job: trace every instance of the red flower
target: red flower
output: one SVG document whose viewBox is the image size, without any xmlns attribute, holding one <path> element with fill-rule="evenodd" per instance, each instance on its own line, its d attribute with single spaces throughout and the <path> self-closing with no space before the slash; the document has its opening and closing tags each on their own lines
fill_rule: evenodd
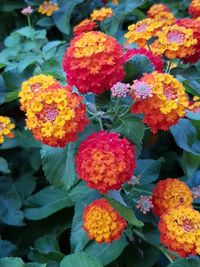
<svg viewBox="0 0 200 267">
<path fill-rule="evenodd" d="M 125 138 L 121 139 L 117 133 L 111 132 L 100 131 L 91 135 L 84 141 L 80 145 L 76 159 L 76 169 L 79 177 L 85 181 L 89 187 L 93 188 L 100 191 L 102 193 L 107 193 L 108 190 L 120 189 L 124 183 L 130 180 L 133 174 L 134 169 L 136 165 L 135 160 L 135 150 L 133 145 Z"/>
<path fill-rule="evenodd" d="M 122 80 L 125 74 L 124 69 L 123 71 L 124 58 L 122 46 L 116 41 L 116 39 L 101 32 L 94 32 L 90 32 L 84 33 L 74 38 L 71 42 L 70 46 L 67 50 L 63 60 L 63 67 L 67 77 L 67 82 L 71 85 L 75 85 L 81 93 L 85 93 L 92 92 L 96 94 L 100 94 L 108 90 L 117 82 Z"/>
</svg>

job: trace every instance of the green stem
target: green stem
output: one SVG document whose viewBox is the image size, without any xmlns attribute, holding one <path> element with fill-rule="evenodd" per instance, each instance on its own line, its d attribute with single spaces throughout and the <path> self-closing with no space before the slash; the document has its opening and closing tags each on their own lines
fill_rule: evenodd
<svg viewBox="0 0 200 267">
<path fill-rule="evenodd" d="M 147 43 L 147 48 L 148 46 L 149 51 L 151 51 L 150 45 Z"/>
<path fill-rule="evenodd" d="M 120 98 L 118 96 L 114 107 L 115 108 L 113 108 L 116 113 L 117 113 L 119 104 L 120 102 Z"/>
<path fill-rule="evenodd" d="M 170 71 L 171 66 L 172 62 L 172 59 L 170 59 L 169 63 L 166 69 L 166 73 L 169 73 Z"/>
<path fill-rule="evenodd" d="M 31 20 L 30 18 L 30 15 L 27 15 L 27 19 L 29 27 L 33 28 L 32 27 Z"/>
<path fill-rule="evenodd" d="M 101 130 L 104 130 L 103 125 L 101 118 L 98 118 L 98 120 L 100 127 Z"/>
<path fill-rule="evenodd" d="M 138 192 L 142 192 L 150 195 L 153 194 L 149 191 L 141 189 L 134 187 L 133 186 L 133 190 L 137 191 Z"/>
</svg>

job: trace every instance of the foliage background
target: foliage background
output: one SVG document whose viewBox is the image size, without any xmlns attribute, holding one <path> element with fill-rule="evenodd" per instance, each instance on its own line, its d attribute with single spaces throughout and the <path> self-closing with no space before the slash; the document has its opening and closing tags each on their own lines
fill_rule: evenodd
<svg viewBox="0 0 200 267">
<path fill-rule="evenodd" d="M 109 245 L 105 244 L 99 245 L 89 240 L 82 227 L 82 214 L 84 206 L 99 197 L 98 193 L 90 189 L 81 181 L 77 179 L 74 164 L 74 157 L 81 140 L 85 139 L 91 132 L 99 130 L 98 123 L 92 123 L 80 137 L 78 141 L 69 145 L 64 149 L 46 147 L 35 141 L 30 132 L 25 129 L 24 114 L 19 110 L 18 93 L 22 82 L 33 75 L 41 73 L 50 74 L 65 84 L 65 78 L 61 65 L 62 58 L 66 48 L 73 36 L 72 31 L 74 26 L 80 21 L 89 16 L 92 10 L 102 6 L 101 1 L 75 0 L 58 0 L 60 10 L 50 17 L 46 17 L 35 11 L 31 18 L 34 30 L 27 25 L 26 16 L 21 14 L 20 10 L 28 5 L 36 9 L 42 1 L 38 0 L 15 1 L 9 0 L 0 0 L 0 46 L 2 50 L 0 54 L 0 114 L 12 117 L 16 124 L 15 138 L 7 141 L 0 146 L 0 258 L 7 257 L 19 257 L 14 259 L 0 262 L 0 266 L 31 266 L 40 267 L 46 264 L 50 267 L 81 266 L 135 267 L 168 266 L 169 262 L 159 248 L 159 237 L 156 218 L 151 214 L 145 216 L 135 210 L 136 217 L 145 223 L 142 233 L 135 228 L 134 243 L 129 228 L 120 240 Z M 188 113 L 186 118 L 180 120 L 179 124 L 171 128 L 171 132 L 160 132 L 157 136 L 152 136 L 142 123 L 129 117 L 124 118 L 122 124 L 113 126 L 114 129 L 136 143 L 139 158 L 137 164 L 136 175 L 141 174 L 141 183 L 137 192 L 130 191 L 130 198 L 124 199 L 132 208 L 131 195 L 139 196 L 139 190 L 151 191 L 155 180 L 170 177 L 179 177 L 192 187 L 200 185 L 200 115 Z M 124 35 L 130 23 L 144 18 L 147 10 L 152 4 L 160 1 L 144 0 L 122 0 L 118 6 L 107 4 L 114 9 L 115 15 L 101 24 L 101 29 L 108 34 L 116 37 L 118 41 L 124 44 Z M 181 66 L 172 70 L 173 75 L 183 82 L 188 94 L 200 96 L 200 64 Z M 188 0 L 180 1 L 161 1 L 167 4 L 177 17 L 187 17 Z M 196 267 L 200 265 L 198 258 L 179 260 L 170 266 Z M 131 209 L 124 210 L 126 218 L 133 226 L 140 226 Z M 106 102 L 109 106 L 109 100 L 105 96 L 96 98 L 97 107 L 102 109 Z M 123 198 L 115 191 L 110 197 L 123 204 Z M 136 69 L 137 73 L 144 73 L 145 62 L 140 69 Z M 94 96 L 90 95 L 85 101 L 94 101 Z M 199 209 L 200 200 L 196 199 L 195 207 Z M 81 253 L 68 257 L 64 257 L 72 253 Z M 82 251 L 86 253 L 94 259 L 88 258 Z M 33 265 L 24 262 L 38 262 Z"/>
</svg>

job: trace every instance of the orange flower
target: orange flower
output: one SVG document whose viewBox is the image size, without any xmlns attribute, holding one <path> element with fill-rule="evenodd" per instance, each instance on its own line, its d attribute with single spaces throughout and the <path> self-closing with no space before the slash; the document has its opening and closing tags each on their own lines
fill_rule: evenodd
<svg viewBox="0 0 200 267">
<path fill-rule="evenodd" d="M 125 220 L 121 217 L 117 211 L 112 208 L 106 200 L 102 198 L 102 199 L 97 200 L 93 201 L 90 205 L 85 208 L 83 216 L 84 225 L 83 226 L 88 235 L 90 239 L 93 239 L 97 241 L 95 242 L 101 243 L 105 242 L 106 243 L 110 243 L 115 240 L 119 240 L 121 236 L 123 231 L 126 227 L 127 224 Z"/>
<path fill-rule="evenodd" d="M 51 16 L 53 12 L 59 11 L 58 10 L 59 8 L 57 3 L 54 4 L 50 1 L 44 1 L 39 7 L 38 11 L 39 13 L 47 15 L 47 16 Z"/>
<path fill-rule="evenodd" d="M 9 117 L 4 116 L 0 116 L 0 144 L 1 144 L 5 141 L 5 137 L 9 138 L 13 138 L 14 137 L 14 133 L 12 131 L 15 127 L 15 126 L 11 121 Z"/>
<path fill-rule="evenodd" d="M 102 193 L 107 193 L 109 190 L 120 189 L 124 183 L 130 180 L 133 174 L 134 169 L 136 165 L 135 160 L 135 150 L 133 145 L 125 138 L 121 139 L 117 133 L 111 132 L 100 131 L 91 135 L 84 141 L 80 145 L 76 159 L 76 169 L 79 177 L 85 181 L 89 187 L 98 190 Z"/>
<path fill-rule="evenodd" d="M 145 47 L 147 43 L 147 41 L 151 39 L 162 26 L 162 22 L 153 19 L 147 18 L 129 26 L 128 29 L 128 33 L 125 34 L 125 38 L 127 39 L 127 43 L 129 44 L 135 42 L 137 43 L 139 47 Z"/>
<path fill-rule="evenodd" d="M 85 93 L 92 92 L 96 94 L 100 94 L 108 90 L 117 82 L 122 80 L 125 74 L 123 68 L 124 60 L 125 62 L 122 46 L 114 38 L 107 35 L 101 32 L 94 32 L 90 32 L 84 33 L 74 38 L 71 42 L 70 46 L 67 50 L 63 60 L 63 67 L 67 77 L 67 82 L 71 85 L 75 85 L 81 93 Z"/>
<path fill-rule="evenodd" d="M 40 140 L 44 144 L 46 144 L 55 147 L 59 146 L 64 147 L 67 143 L 75 141 L 79 132 L 83 131 L 88 121 L 85 115 L 86 110 L 85 105 L 82 104 L 82 97 L 75 93 L 73 93 L 71 87 L 67 86 L 62 88 L 59 84 L 54 84 L 43 91 L 39 91 L 36 93 L 29 106 L 26 113 L 27 117 L 26 122 L 27 128 L 31 130 L 36 140 Z"/>
<path fill-rule="evenodd" d="M 189 13 L 192 17 L 196 18 L 200 16 L 200 1 L 198 0 L 192 0 L 189 6 L 189 10 L 188 8 Z"/>
<path fill-rule="evenodd" d="M 103 21 L 107 18 L 111 17 L 112 15 L 113 17 L 113 10 L 110 8 L 106 8 L 104 7 L 100 9 L 99 10 L 95 9 L 90 16 L 93 21 L 95 20 L 98 21 L 102 22 Z"/>
<path fill-rule="evenodd" d="M 25 111 L 28 107 L 30 103 L 30 102 L 34 96 L 38 91 L 43 91 L 49 86 L 55 84 L 59 85 L 59 82 L 53 77 L 49 75 L 44 75 L 40 74 L 42 75 L 36 75 L 32 77 L 26 81 L 22 83 L 21 91 L 19 92 L 20 102 L 21 106 L 20 107 L 21 110 Z"/>
<path fill-rule="evenodd" d="M 193 35 L 197 42 L 194 46 L 194 52 L 193 54 L 188 56 L 184 58 L 183 57 L 183 62 L 186 63 L 191 62 L 189 63 L 194 63 L 198 61 L 200 58 L 200 21 L 194 19 L 184 18 L 186 19 L 181 19 L 177 20 L 177 24 L 193 31 Z"/>
<path fill-rule="evenodd" d="M 191 29 L 187 29 L 183 27 L 176 25 L 172 25 L 174 26 L 167 26 L 162 28 L 162 31 L 157 32 L 158 39 L 151 45 L 152 49 L 155 54 L 164 54 L 169 58 L 173 59 L 174 58 L 179 58 L 181 59 L 191 55 L 194 54 L 195 50 L 194 51 L 194 46 L 197 42 L 197 41 L 193 36 L 193 32 Z"/>
<path fill-rule="evenodd" d="M 131 86 L 132 92 L 132 99 L 138 98 L 137 102 L 131 107 L 131 112 L 136 114 L 143 113 L 144 115 L 144 122 L 150 127 L 152 132 L 156 134 L 158 130 L 168 130 L 172 126 L 178 122 L 179 118 L 185 116 L 186 110 L 189 105 L 189 101 L 183 86 L 179 81 L 169 74 L 165 74 L 154 71 L 152 74 L 146 74 L 140 79 L 133 82 L 135 83 Z"/>
<path fill-rule="evenodd" d="M 155 15 L 154 19 L 158 20 L 158 21 L 162 22 L 162 26 L 169 26 L 175 23 L 176 21 L 176 19 L 174 15 L 172 14 L 174 13 L 164 11 L 163 12 L 159 12 L 159 13 Z"/>
<path fill-rule="evenodd" d="M 93 21 L 89 19 L 85 19 L 82 21 L 75 27 L 74 28 L 73 30 L 74 36 L 77 36 L 85 32 L 88 32 L 94 30 L 96 27 L 97 29 L 97 24 Z"/>
<path fill-rule="evenodd" d="M 183 205 L 170 210 L 162 215 L 159 224 L 160 238 L 161 242 L 171 250 L 179 254 L 180 256 L 185 257 L 192 255 L 200 254 L 200 213 L 191 207 L 187 207 Z"/>
<path fill-rule="evenodd" d="M 151 18 L 155 18 L 155 16 L 162 12 L 170 12 L 169 8 L 164 4 L 155 4 L 151 6 L 147 13 L 148 17 Z"/>
<path fill-rule="evenodd" d="M 193 198 L 192 197 L 192 192 L 186 184 L 178 179 L 167 178 L 167 179 L 158 182 L 153 191 L 153 195 L 152 200 L 154 208 L 153 207 L 153 212 L 158 216 L 160 216 L 170 209 L 175 208 L 180 205 L 189 206 L 191 206 Z"/>
</svg>

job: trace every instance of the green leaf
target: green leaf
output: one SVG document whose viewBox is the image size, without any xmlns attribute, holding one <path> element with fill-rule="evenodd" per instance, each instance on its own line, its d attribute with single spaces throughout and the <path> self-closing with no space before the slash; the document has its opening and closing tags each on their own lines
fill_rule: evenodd
<svg viewBox="0 0 200 267">
<path fill-rule="evenodd" d="M 4 41 L 5 46 L 8 47 L 15 48 L 18 44 L 20 39 L 18 35 L 16 33 L 12 33 L 11 35 L 7 37 Z"/>
<path fill-rule="evenodd" d="M 13 91 L 15 92 L 10 92 L 6 95 L 5 102 L 11 102 L 17 99 L 18 99 L 18 93 L 20 92 L 17 91 Z"/>
<path fill-rule="evenodd" d="M 145 126 L 143 122 L 138 118 L 131 114 L 129 114 L 124 117 L 120 118 L 119 116 L 118 118 L 114 125 L 114 127 L 112 130 L 119 133 L 124 137 L 125 137 L 130 140 L 130 141 L 136 145 L 141 144 L 144 134 L 145 130 Z"/>
<path fill-rule="evenodd" d="M 200 265 L 200 260 L 198 259 L 194 259 L 190 258 L 192 259 L 180 259 L 175 261 L 167 266 L 168 267 L 199 267 Z"/>
<path fill-rule="evenodd" d="M 170 129 L 173 136 L 178 146 L 182 148 L 184 150 L 195 155 L 200 155 L 200 141 L 198 138 L 197 132 L 195 128 L 192 124 L 192 122 L 186 119 L 180 119 L 178 123 Z"/>
<path fill-rule="evenodd" d="M 85 0 L 70 0 L 66 1 L 64 0 L 60 0 L 59 3 L 59 10 L 52 15 L 54 22 L 58 29 L 62 32 L 68 35 L 70 32 L 70 23 L 71 15 L 73 11 L 76 6 L 84 1 Z"/>
<path fill-rule="evenodd" d="M 149 59 L 146 56 L 142 55 L 135 55 L 125 64 L 124 69 L 126 73 L 126 75 L 124 79 L 125 82 L 133 82 L 133 80 L 138 79 L 144 75 L 144 73 L 150 73 L 154 71 L 155 69 L 153 65 Z"/>
<path fill-rule="evenodd" d="M 64 190 L 50 186 L 43 189 L 35 194 L 28 197 L 25 203 L 24 204 L 25 208 L 24 213 L 25 213 L 25 217 L 29 219 L 30 220 L 39 220 L 45 218 L 58 211 L 66 207 L 69 207 L 73 205 L 73 203 L 69 197 L 67 192 Z"/>
<path fill-rule="evenodd" d="M 122 235 L 120 240 L 116 241 L 113 241 L 113 242 L 109 244 L 105 243 L 99 244 L 93 241 L 94 242 L 89 242 L 85 248 L 83 250 L 84 252 L 93 257 L 96 259 L 98 259 L 103 265 L 104 266 L 112 262 L 117 258 L 118 258 L 128 244 L 128 243 L 124 235 Z"/>
<path fill-rule="evenodd" d="M 12 256 L 13 254 L 17 249 L 17 248 L 14 244 L 9 241 L 5 240 L 0 240 L 0 258 L 5 257 Z"/>
<path fill-rule="evenodd" d="M 189 118 L 189 119 L 197 121 L 200 120 L 200 112 L 195 112 L 187 111 L 186 114 L 187 118 Z"/>
<path fill-rule="evenodd" d="M 82 252 L 81 253 L 77 253 L 66 256 L 61 262 L 60 267 L 103 267 L 97 260 L 92 258 L 86 254 Z"/>
<path fill-rule="evenodd" d="M 24 267 L 24 261 L 23 263 L 22 259 L 13 257 L 6 257 L 8 258 L 4 258 L 0 259 L 0 267 Z"/>
<path fill-rule="evenodd" d="M 81 181 L 79 181 L 77 185 L 70 190 L 69 195 L 70 199 L 75 202 L 80 201 L 85 198 L 88 194 L 92 192 L 92 189 L 91 189 L 87 186 L 85 182 Z"/>
<path fill-rule="evenodd" d="M 51 41 L 53 42 L 48 42 L 47 44 L 43 46 L 42 51 L 44 55 L 45 60 L 49 60 L 50 58 L 54 57 L 54 56 L 56 52 L 56 51 L 60 45 L 64 44 L 66 42 L 60 41 Z"/>
<path fill-rule="evenodd" d="M 129 223 L 134 226 L 139 228 L 142 227 L 143 227 L 143 222 L 138 220 L 135 215 L 133 211 L 130 208 L 126 207 L 115 200 L 113 199 L 109 199 L 111 198 L 106 197 L 107 200 L 112 207 L 117 210 L 118 213 Z"/>
<path fill-rule="evenodd" d="M 66 78 L 64 73 L 62 69 L 61 62 L 54 58 L 53 58 L 51 59 L 50 59 L 46 61 L 41 65 L 41 69 L 43 73 L 47 75 L 51 75 L 55 77 L 55 78 L 64 82 L 66 81 Z"/>
<path fill-rule="evenodd" d="M 74 184 L 76 182 L 77 176 L 75 169 L 74 159 L 75 149 L 75 143 L 70 143 L 64 148 L 54 148 L 47 146 L 43 146 L 41 152 L 43 170 L 44 170 L 46 177 L 50 183 L 61 188 L 67 189 L 67 190 L 71 188 Z"/>
<path fill-rule="evenodd" d="M 20 209 L 22 204 L 21 200 L 11 179 L 7 177 L 0 177 L 0 220 L 6 224 L 19 226 L 24 225 L 23 220 L 23 214 L 21 210 Z"/>
<path fill-rule="evenodd" d="M 5 173 L 3 174 L 7 174 L 10 173 L 10 169 L 9 169 L 7 160 L 1 157 L 0 158 L 0 172 Z"/>
<path fill-rule="evenodd" d="M 28 27 L 24 27 L 20 29 L 15 32 L 16 33 L 22 36 L 29 38 L 33 38 L 34 36 L 35 31 L 34 30 L 32 27 L 26 26 Z"/>
<path fill-rule="evenodd" d="M 191 176 L 197 171 L 200 166 L 200 156 L 192 154 L 187 152 L 184 152 L 183 155 L 183 166 L 184 172 L 187 178 L 193 177 Z"/>
<path fill-rule="evenodd" d="M 30 172 L 24 172 L 15 182 L 15 186 L 22 200 L 26 199 L 35 189 L 36 185 L 36 180 L 34 176 L 33 178 L 33 172 L 29 171 Z"/>
<path fill-rule="evenodd" d="M 33 64 L 37 61 L 37 58 L 35 54 L 34 53 L 30 53 L 26 55 L 18 64 L 18 69 L 19 73 L 21 73 L 28 67 Z"/>
<path fill-rule="evenodd" d="M 140 180 L 139 180 L 141 184 L 148 184 L 158 179 L 161 167 L 161 162 L 160 160 L 144 159 L 145 160 L 141 159 L 143 160 L 138 160 L 136 165 L 135 174 L 137 177 L 138 175 L 140 176 Z"/>
</svg>

